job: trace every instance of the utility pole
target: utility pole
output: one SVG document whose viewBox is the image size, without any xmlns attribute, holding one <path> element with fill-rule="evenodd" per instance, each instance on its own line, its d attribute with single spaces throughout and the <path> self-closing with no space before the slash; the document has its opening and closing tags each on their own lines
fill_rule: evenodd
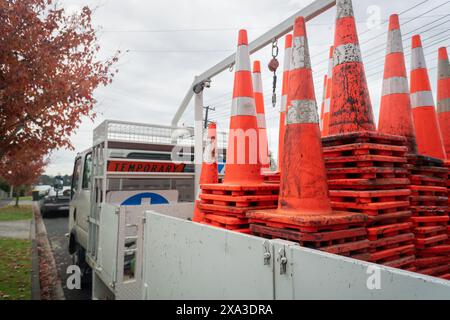
<svg viewBox="0 0 450 320">
<path fill-rule="evenodd" d="M 207 106 L 203 108 L 206 109 L 204 124 L 204 128 L 207 129 L 208 125 L 208 122 L 209 110 L 214 111 L 215 111 L 215 107 Z"/>
</svg>

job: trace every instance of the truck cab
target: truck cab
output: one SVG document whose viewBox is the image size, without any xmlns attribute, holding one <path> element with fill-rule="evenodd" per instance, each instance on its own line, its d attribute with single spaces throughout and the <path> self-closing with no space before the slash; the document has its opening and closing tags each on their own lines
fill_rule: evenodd
<svg viewBox="0 0 450 320">
<path fill-rule="evenodd" d="M 191 203 L 195 201 L 195 171 L 193 145 L 193 130 L 189 128 L 181 128 L 107 120 L 94 129 L 93 138 L 93 146 L 77 155 L 74 164 L 69 215 L 69 252 L 72 256 L 74 263 L 78 265 L 84 273 L 96 266 L 97 244 L 98 222 L 101 218 L 101 206 L 110 205 L 137 206 L 170 203 Z M 223 164 L 219 166 L 224 171 Z"/>
</svg>

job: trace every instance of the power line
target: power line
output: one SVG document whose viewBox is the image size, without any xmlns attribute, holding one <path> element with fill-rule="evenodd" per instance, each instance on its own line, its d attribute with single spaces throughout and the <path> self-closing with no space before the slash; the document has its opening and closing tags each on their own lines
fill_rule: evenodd
<svg viewBox="0 0 450 320">
<path fill-rule="evenodd" d="M 450 2 L 450 1 L 448 1 L 435 7 L 426 12 L 414 17 L 406 22 L 401 25 L 405 25 L 412 21 L 424 16 L 425 14 L 435 10 Z M 414 9 L 431 0 L 426 0 L 422 2 L 398 14 L 400 16 L 405 13 Z M 383 32 L 374 37 L 367 39 L 364 41 L 359 44 L 363 45 L 372 41 L 386 34 Z M 371 29 L 369 29 L 359 34 L 359 37 L 371 31 Z M 320 64 L 329 61 L 326 59 L 320 61 Z M 323 51 L 319 54 L 325 53 L 329 50 L 330 49 Z M 385 23 L 381 24 L 384 25 Z M 323 71 L 323 69 L 320 70 Z M 313 56 L 314 57 L 317 55 Z"/>
</svg>

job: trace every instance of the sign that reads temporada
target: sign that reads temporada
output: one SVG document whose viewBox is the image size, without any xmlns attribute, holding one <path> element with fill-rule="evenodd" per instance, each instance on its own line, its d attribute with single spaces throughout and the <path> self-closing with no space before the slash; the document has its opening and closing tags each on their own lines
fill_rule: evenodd
<svg viewBox="0 0 450 320">
<path fill-rule="evenodd" d="M 108 172 L 134 172 L 139 173 L 139 172 L 143 173 L 154 172 L 184 172 L 185 164 L 168 163 L 160 162 L 148 162 L 126 161 L 108 161 L 108 166 L 107 168 Z"/>
</svg>

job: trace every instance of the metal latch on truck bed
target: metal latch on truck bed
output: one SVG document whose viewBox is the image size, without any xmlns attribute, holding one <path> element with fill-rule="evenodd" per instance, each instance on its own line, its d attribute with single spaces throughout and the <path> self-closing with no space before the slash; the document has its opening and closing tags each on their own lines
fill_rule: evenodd
<svg viewBox="0 0 450 320">
<path fill-rule="evenodd" d="M 286 268 L 288 260 L 287 261 L 285 246 L 283 246 L 283 247 L 279 249 L 278 256 L 278 261 L 280 264 L 280 274 L 282 275 L 286 273 Z"/>
<path fill-rule="evenodd" d="M 271 251 L 270 242 L 266 240 L 263 244 L 264 253 L 263 254 L 264 261 L 264 265 L 270 265 L 271 253 Z"/>
</svg>

